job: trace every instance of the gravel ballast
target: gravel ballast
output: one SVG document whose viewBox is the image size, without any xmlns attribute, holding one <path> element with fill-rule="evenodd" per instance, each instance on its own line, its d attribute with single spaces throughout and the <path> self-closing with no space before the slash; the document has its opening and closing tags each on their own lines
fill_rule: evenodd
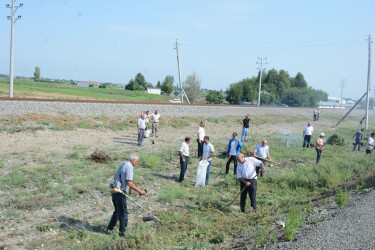
<svg viewBox="0 0 375 250">
<path fill-rule="evenodd" d="M 370 191 L 369 193 L 358 195 L 350 199 L 345 207 L 329 211 L 327 219 L 314 225 L 308 229 L 304 229 L 296 235 L 296 240 L 292 242 L 281 242 L 276 245 L 277 249 L 354 249 L 375 249 L 375 191 Z"/>
<path fill-rule="evenodd" d="M 11 114 L 41 113 L 46 114 L 57 115 L 66 112 L 75 115 L 90 116 L 103 115 L 114 116 L 112 115 L 123 116 L 139 114 L 141 110 L 149 110 L 152 112 L 157 109 L 162 115 L 182 117 L 180 116 L 205 117 L 216 117 L 235 116 L 248 114 L 257 115 L 263 114 L 294 115 L 304 115 L 308 117 L 312 117 L 313 108 L 293 108 L 237 106 L 227 105 L 229 106 L 180 105 L 146 104 L 96 103 L 72 102 L 53 102 L 31 101 L 0 101 L 0 115 Z M 321 109 L 321 116 L 332 114 L 344 115 L 348 110 L 330 109 Z M 364 111 L 360 110 L 356 110 L 351 113 L 357 115 L 363 115 Z"/>
</svg>

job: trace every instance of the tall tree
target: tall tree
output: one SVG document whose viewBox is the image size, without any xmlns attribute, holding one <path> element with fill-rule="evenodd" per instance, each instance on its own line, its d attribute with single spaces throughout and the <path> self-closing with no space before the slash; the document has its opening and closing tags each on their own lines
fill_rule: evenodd
<svg viewBox="0 0 375 250">
<path fill-rule="evenodd" d="M 138 73 L 135 78 L 136 79 L 130 79 L 128 83 L 125 87 L 125 89 L 130 90 L 135 90 L 142 91 L 146 90 L 146 87 L 150 84 L 145 80 L 144 76 L 140 73 Z"/>
<path fill-rule="evenodd" d="M 170 75 L 167 75 L 164 80 L 161 86 L 161 90 L 164 92 L 168 93 L 172 93 L 174 88 L 173 83 L 174 85 L 174 77 Z"/>
<path fill-rule="evenodd" d="M 296 76 L 297 77 L 292 78 L 291 83 L 291 87 L 302 88 L 307 88 L 308 86 L 306 80 L 304 78 L 303 74 L 299 72 L 298 72 Z"/>
<path fill-rule="evenodd" d="M 206 98 L 206 99 L 209 103 L 220 104 L 224 102 L 224 97 L 221 92 L 222 91 L 210 90 L 207 95 Z"/>
<path fill-rule="evenodd" d="M 34 81 L 39 81 L 40 79 L 41 74 L 40 71 L 40 67 L 36 66 L 35 68 L 34 75 Z"/>
<path fill-rule="evenodd" d="M 240 83 L 233 83 L 235 84 L 231 84 L 229 88 L 226 92 L 227 94 L 226 100 L 230 103 L 233 104 L 237 104 L 241 101 L 243 100 L 243 85 Z"/>
<path fill-rule="evenodd" d="M 268 92 L 269 93 L 274 93 L 278 90 L 277 89 L 279 78 L 278 71 L 273 68 L 274 69 L 269 70 L 264 80 L 264 84 L 262 84 L 262 90 L 264 90 Z"/>
<path fill-rule="evenodd" d="M 289 73 L 285 70 L 280 70 L 279 73 L 278 77 L 278 81 L 277 92 L 275 93 L 278 100 L 280 100 L 282 97 L 285 91 L 291 87 L 289 86 L 291 86 Z"/>
<path fill-rule="evenodd" d="M 190 102 L 194 102 L 197 98 L 199 96 L 200 90 L 201 81 L 195 72 L 191 75 L 189 75 L 183 85 L 184 85 L 184 89 L 190 101 Z"/>
</svg>

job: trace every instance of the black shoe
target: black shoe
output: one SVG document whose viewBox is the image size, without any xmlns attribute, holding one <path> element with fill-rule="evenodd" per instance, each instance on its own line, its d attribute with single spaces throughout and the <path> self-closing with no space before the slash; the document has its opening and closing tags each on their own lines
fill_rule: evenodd
<svg viewBox="0 0 375 250">
<path fill-rule="evenodd" d="M 119 237 L 124 238 L 125 236 L 125 234 L 123 233 L 119 233 Z"/>
<path fill-rule="evenodd" d="M 239 210 L 243 213 L 245 213 L 245 210 L 246 209 L 242 208 Z"/>
</svg>

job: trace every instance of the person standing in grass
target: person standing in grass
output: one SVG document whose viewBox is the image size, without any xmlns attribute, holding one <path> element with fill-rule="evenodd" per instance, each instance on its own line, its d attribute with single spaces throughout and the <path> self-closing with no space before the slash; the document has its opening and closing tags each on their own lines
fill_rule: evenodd
<svg viewBox="0 0 375 250">
<path fill-rule="evenodd" d="M 142 115 L 142 117 L 138 119 L 137 125 L 138 131 L 138 146 L 142 146 L 142 142 L 144 137 L 144 133 L 146 126 L 145 115 Z"/>
<path fill-rule="evenodd" d="M 157 132 L 158 134 L 158 128 L 160 117 L 160 115 L 158 111 L 159 110 L 155 110 L 155 112 L 152 116 L 152 133 L 151 137 L 152 136 L 156 135 L 154 136 L 158 137 Z"/>
<path fill-rule="evenodd" d="M 358 151 L 360 151 L 361 142 L 363 139 L 363 137 L 365 129 L 361 129 L 361 130 L 355 133 L 352 138 L 353 140 L 355 137 L 355 142 L 354 146 L 353 151 L 355 151 L 357 144 L 358 146 Z"/>
<path fill-rule="evenodd" d="M 371 154 L 371 153 L 375 146 L 374 147 L 374 143 L 375 133 L 371 133 L 371 134 L 367 141 L 366 150 L 366 154 Z"/>
<path fill-rule="evenodd" d="M 145 130 L 149 129 L 148 128 L 149 120 L 150 120 L 150 116 L 149 111 L 146 111 L 145 116 L 146 127 Z"/>
<path fill-rule="evenodd" d="M 204 139 L 203 152 L 201 157 L 200 160 L 204 159 L 204 160 L 208 161 L 209 164 L 208 164 L 206 172 L 206 176 L 205 185 L 207 186 L 209 182 L 210 172 L 211 163 L 212 159 L 215 155 L 214 147 L 213 146 L 209 141 L 209 136 L 204 136 Z"/>
<path fill-rule="evenodd" d="M 317 120 L 317 116 L 318 110 L 316 109 L 314 109 L 313 114 L 313 120 L 316 121 Z"/>
<path fill-rule="evenodd" d="M 114 178 L 114 180 L 121 183 L 121 190 L 125 193 L 132 189 L 139 193 L 141 195 L 146 195 L 145 191 L 137 187 L 133 182 L 133 170 L 140 158 L 136 155 L 131 155 L 128 161 L 125 162 L 120 165 Z M 113 230 L 117 223 L 118 220 L 120 224 L 119 229 L 119 235 L 123 238 L 128 222 L 128 214 L 127 207 L 126 196 L 121 193 L 112 193 L 112 200 L 114 207 L 115 211 L 114 211 L 110 222 L 107 228 L 107 232 Z"/>
<path fill-rule="evenodd" d="M 248 133 L 250 122 L 251 116 L 247 115 L 246 114 L 245 119 L 244 118 L 241 122 L 242 127 L 243 126 L 241 137 L 241 140 L 242 142 L 245 136 L 245 142 L 247 142 Z"/>
<path fill-rule="evenodd" d="M 265 167 L 266 165 L 266 157 L 271 163 L 272 161 L 272 160 L 269 153 L 269 148 L 267 144 L 268 142 L 267 140 L 263 140 L 262 143 L 257 145 L 254 150 L 253 155 L 257 157 L 263 158 L 265 160 L 261 160 L 263 163 Z M 263 172 L 262 170 L 260 173 L 260 169 L 260 167 L 257 167 L 256 170 L 257 174 L 259 174 L 259 171 L 261 177 L 263 176 Z"/>
<path fill-rule="evenodd" d="M 189 144 L 191 140 L 191 138 L 190 137 L 186 137 L 184 142 L 182 142 L 179 152 L 180 158 L 180 163 L 181 169 L 180 173 L 179 182 L 182 182 L 184 179 L 185 171 L 186 173 L 189 157 Z"/>
<path fill-rule="evenodd" d="M 229 158 L 226 165 L 226 174 L 228 174 L 229 170 L 230 163 L 233 161 L 234 163 L 234 175 L 236 175 L 237 171 L 237 161 L 236 156 L 239 152 L 240 154 L 240 149 L 242 148 L 242 144 L 241 140 L 238 139 L 237 134 L 235 132 L 232 134 L 233 138 L 229 140 L 228 148 L 227 153 L 227 157 L 229 157 Z"/>
<path fill-rule="evenodd" d="M 304 138 L 303 147 L 307 146 L 305 147 L 309 148 L 310 144 L 311 138 L 313 138 L 313 132 L 314 130 L 312 126 L 311 122 L 308 122 L 308 123 L 307 127 L 306 125 L 303 131 L 303 136 Z"/>
<path fill-rule="evenodd" d="M 324 149 L 324 141 L 325 133 L 322 132 L 317 140 L 315 148 L 317 153 L 317 157 L 316 162 L 318 164 L 320 162 L 321 154 Z"/>
<path fill-rule="evenodd" d="M 205 123 L 201 122 L 199 127 L 198 128 L 197 138 L 198 148 L 198 158 L 201 158 L 203 152 L 203 148 L 205 133 L 204 124 Z"/>
<path fill-rule="evenodd" d="M 265 169 L 264 164 L 259 160 L 253 157 L 249 157 L 245 158 L 243 154 L 240 153 L 236 156 L 239 163 L 237 173 L 237 177 L 240 181 L 240 188 L 241 192 L 246 186 L 246 189 L 241 193 L 240 202 L 240 206 L 241 212 L 245 213 L 246 200 L 246 196 L 249 195 L 252 207 L 254 212 L 256 212 L 256 202 L 257 180 L 256 167 L 260 167 L 264 171 Z"/>
</svg>

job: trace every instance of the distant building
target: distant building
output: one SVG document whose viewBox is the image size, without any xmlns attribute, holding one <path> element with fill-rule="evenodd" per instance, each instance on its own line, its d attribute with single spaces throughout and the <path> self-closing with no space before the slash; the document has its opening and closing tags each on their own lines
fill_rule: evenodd
<svg viewBox="0 0 375 250">
<path fill-rule="evenodd" d="M 341 109 L 350 108 L 354 106 L 355 102 L 351 101 L 347 101 L 343 99 L 336 97 L 328 97 L 328 101 L 323 101 L 319 102 L 319 108 L 326 108 Z"/>
<path fill-rule="evenodd" d="M 91 85 L 95 87 L 97 87 L 101 84 L 99 82 L 91 81 L 77 81 L 76 84 L 77 86 L 82 87 L 89 87 Z"/>
<path fill-rule="evenodd" d="M 161 89 L 157 87 L 147 87 L 147 88 L 146 92 L 150 94 L 156 94 L 161 95 Z"/>
</svg>

